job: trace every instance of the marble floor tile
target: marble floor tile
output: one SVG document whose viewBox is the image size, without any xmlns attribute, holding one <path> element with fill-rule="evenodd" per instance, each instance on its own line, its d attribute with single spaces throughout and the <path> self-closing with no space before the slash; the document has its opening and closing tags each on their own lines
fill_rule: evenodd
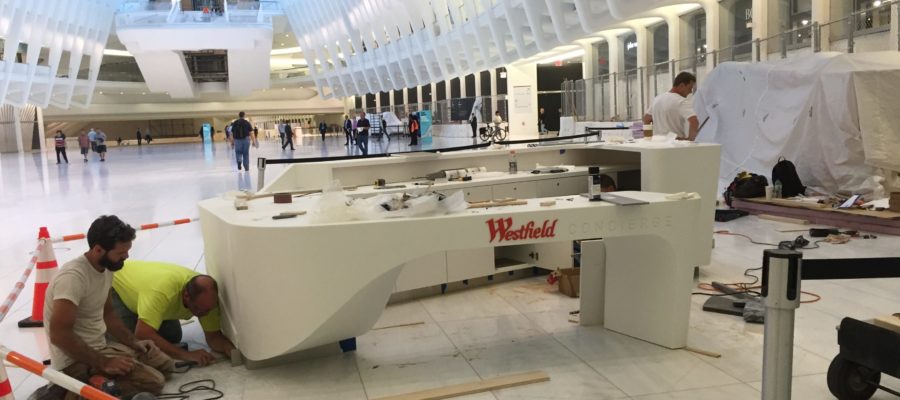
<svg viewBox="0 0 900 400">
<path fill-rule="evenodd" d="M 530 339 L 547 336 L 547 334 L 522 314 L 484 318 L 448 321 L 438 323 L 450 339 L 460 350 L 480 349 L 526 341 Z"/>
<path fill-rule="evenodd" d="M 729 385 L 704 388 L 641 396 L 631 397 L 635 400 L 718 400 L 722 399 L 737 400 L 756 400 L 760 399 L 760 395 L 759 391 L 745 384 L 737 384 L 733 385 Z"/>
<path fill-rule="evenodd" d="M 519 314 L 519 311 L 502 297 L 482 288 L 477 288 L 424 299 L 420 301 L 433 319 L 438 322 L 498 316 Z"/>
<path fill-rule="evenodd" d="M 694 355 L 682 350 L 671 350 L 599 328 L 579 328 L 573 333 L 556 334 L 556 338 L 571 351 L 628 395 L 633 396 L 739 383 L 737 379 L 725 373 Z"/>
<path fill-rule="evenodd" d="M 804 376 L 794 377 L 792 384 L 792 398 L 799 399 L 834 399 L 827 386 L 827 374 L 816 374 Z M 882 385 L 896 390 L 900 389 L 900 380 L 888 376 L 882 375 Z M 896 400 L 897 396 L 879 390 L 870 398 L 873 400 Z M 762 391 L 762 382 L 759 381 L 748 384 L 758 390 Z"/>
<path fill-rule="evenodd" d="M 626 394 L 563 346 L 551 336 L 546 335 L 519 339 L 505 343 L 491 343 L 485 346 L 472 346 L 463 351 L 465 357 L 481 377 L 486 378 L 533 371 L 544 371 L 551 377 L 549 382 L 537 383 L 513 388 L 494 391 L 495 395 L 500 399 L 614 399 L 627 397 Z"/>
</svg>

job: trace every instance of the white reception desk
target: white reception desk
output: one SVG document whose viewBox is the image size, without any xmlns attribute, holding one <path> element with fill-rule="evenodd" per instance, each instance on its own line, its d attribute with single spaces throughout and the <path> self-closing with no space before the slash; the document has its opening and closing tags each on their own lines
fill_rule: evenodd
<svg viewBox="0 0 900 400">
<path fill-rule="evenodd" d="M 601 323 L 609 329 L 671 348 L 686 346 L 693 266 L 706 264 L 709 258 L 719 150 L 717 145 L 695 145 L 648 149 L 624 146 L 565 146 L 518 149 L 519 175 L 448 184 L 434 189 L 450 191 L 458 189 L 491 197 L 515 187 L 538 194 L 549 190 L 583 192 L 576 179 L 586 184 L 586 171 L 570 171 L 570 176 L 534 175 L 527 173 L 534 164 L 607 165 L 610 172 L 639 170 L 641 191 L 621 194 L 649 201 L 649 205 L 617 206 L 603 202 L 591 202 L 579 195 L 556 193 L 548 198 L 557 199 L 555 207 L 539 207 L 540 198 L 529 199 L 529 205 L 474 209 L 457 214 L 432 217 L 312 224 L 308 215 L 276 221 L 270 217 L 283 211 L 314 210 L 318 195 L 295 199 L 293 204 L 274 204 L 271 198 L 251 200 L 249 210 L 236 211 L 231 200 L 216 197 L 199 203 L 207 269 L 220 282 L 224 329 L 248 360 L 262 361 L 351 338 L 370 330 L 379 317 L 404 270 L 418 269 L 414 261 L 444 253 L 449 263 L 450 254 L 545 245 L 569 246 L 572 240 L 603 238 L 605 250 L 598 265 L 582 264 L 582 324 Z M 379 177 L 395 183 L 442 169 L 482 166 L 494 171 L 505 170 L 508 152 L 502 149 L 293 165 L 263 190 L 273 192 L 319 187 L 338 177 L 344 185 L 366 184 Z M 663 194 L 647 192 L 648 188 L 663 188 L 662 192 L 699 191 L 702 199 L 666 200 Z M 355 192 L 363 196 L 366 187 Z"/>
</svg>

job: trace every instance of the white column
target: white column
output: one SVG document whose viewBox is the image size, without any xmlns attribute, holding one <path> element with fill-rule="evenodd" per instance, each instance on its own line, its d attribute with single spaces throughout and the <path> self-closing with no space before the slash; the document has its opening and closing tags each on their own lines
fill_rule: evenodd
<svg viewBox="0 0 900 400">
<path fill-rule="evenodd" d="M 634 97 L 636 101 L 634 115 L 643 115 L 644 110 L 647 108 L 645 104 L 649 95 L 648 85 L 647 68 L 651 62 L 651 56 L 653 51 L 652 38 L 646 26 L 634 26 L 637 44 L 637 51 L 636 58 L 638 70 L 638 76 L 636 81 L 638 88 L 637 96 Z"/>
<path fill-rule="evenodd" d="M 478 97 L 482 96 L 483 95 L 481 91 L 481 71 L 474 73 L 475 81 L 475 92 L 471 94 L 471 96 Z"/>
<path fill-rule="evenodd" d="M 610 74 L 617 74 L 611 75 L 609 83 L 610 87 L 609 92 L 612 97 L 608 101 L 609 106 L 607 115 L 621 119 L 625 108 L 618 107 L 623 89 L 619 83 L 619 78 L 618 74 L 621 74 L 624 63 L 624 54 L 621 40 L 618 36 L 610 35 L 605 37 L 607 41 L 609 53 L 608 55 L 609 69 Z"/>
<path fill-rule="evenodd" d="M 380 92 L 375 92 L 375 108 L 376 112 L 380 112 L 381 102 Z"/>
<path fill-rule="evenodd" d="M 752 5 L 752 40 L 767 38 L 769 35 L 768 22 L 768 16 L 769 0 L 753 0 Z M 767 61 L 768 57 L 768 45 L 769 41 L 764 41 L 760 44 L 758 56 L 755 42 L 753 47 L 752 54 L 753 60 Z"/>
<path fill-rule="evenodd" d="M 831 19 L 831 5 L 830 0 L 811 0 L 811 18 L 813 22 L 818 22 L 819 25 L 829 22 Z M 827 28 L 823 28 L 819 30 L 821 34 L 819 37 L 819 49 L 822 51 L 829 51 L 830 47 L 830 36 Z M 892 26 L 894 26 L 895 18 L 892 14 Z"/>
<path fill-rule="evenodd" d="M 666 18 L 668 33 L 668 47 L 669 51 L 668 60 L 676 60 L 681 58 L 682 56 L 681 46 L 682 40 L 681 36 L 683 31 L 681 18 L 677 15 L 673 15 Z"/>
<path fill-rule="evenodd" d="M 395 90 L 391 89 L 388 91 L 389 95 L 389 105 L 391 108 L 391 112 L 393 112 L 393 107 L 396 103 L 394 96 L 394 91 Z"/>
<path fill-rule="evenodd" d="M 891 5 L 891 15 L 890 36 L 889 40 L 890 46 L 888 50 L 893 51 L 900 51 L 900 30 L 900 21 L 897 19 L 900 18 L 900 4 L 895 3 Z"/>
<path fill-rule="evenodd" d="M 720 10 L 721 8 L 718 3 L 713 2 L 705 4 L 706 20 L 706 39 L 707 51 L 711 51 L 719 49 L 721 46 L 720 33 Z M 715 66 L 714 57 L 710 56 L 706 58 L 707 70 L 709 73 Z"/>
<path fill-rule="evenodd" d="M 45 152 L 46 144 L 46 140 L 44 122 L 42 108 L 38 107 L 35 107 L 35 110 L 38 127 L 38 133 L 40 140 L 40 150 L 43 154 Z"/>
<path fill-rule="evenodd" d="M 538 137 L 537 120 L 537 63 L 526 63 L 507 66 L 508 100 L 509 109 L 508 116 L 509 132 L 511 140 L 527 139 L 534 139 Z M 524 86 L 530 88 L 528 99 L 517 99 L 515 88 Z M 523 101 L 531 105 L 528 109 L 517 109 L 515 106 L 518 101 Z"/>
<path fill-rule="evenodd" d="M 497 75 L 496 68 L 492 68 L 489 70 L 490 80 L 490 92 L 489 94 L 491 98 L 491 113 L 495 113 L 498 109 L 497 90 Z M 484 117 L 486 118 L 490 118 L 493 116 L 491 115 Z"/>
<path fill-rule="evenodd" d="M 584 95 L 585 104 L 583 105 L 585 109 L 585 119 L 588 121 L 593 121 L 598 119 L 594 104 L 595 92 L 595 81 L 594 79 L 597 74 L 596 69 L 599 57 L 599 51 L 593 43 L 583 42 L 579 43 L 584 50 L 584 54 L 582 62 L 585 94 Z"/>
<path fill-rule="evenodd" d="M 466 78 L 467 77 L 463 76 L 459 78 L 460 80 L 460 98 L 464 98 L 467 97 L 466 82 Z"/>
<path fill-rule="evenodd" d="M 423 103 L 423 95 L 422 86 L 420 85 L 415 88 L 417 94 L 416 98 L 417 100 L 417 104 L 419 104 Z"/>
<path fill-rule="evenodd" d="M 437 83 L 433 82 L 430 84 L 431 88 L 431 98 L 430 102 L 433 103 L 437 101 Z"/>
<path fill-rule="evenodd" d="M 13 106 L 12 110 L 14 121 L 14 126 L 16 138 L 17 149 L 20 154 L 24 153 L 24 146 L 22 137 L 21 118 L 21 109 Z"/>
</svg>

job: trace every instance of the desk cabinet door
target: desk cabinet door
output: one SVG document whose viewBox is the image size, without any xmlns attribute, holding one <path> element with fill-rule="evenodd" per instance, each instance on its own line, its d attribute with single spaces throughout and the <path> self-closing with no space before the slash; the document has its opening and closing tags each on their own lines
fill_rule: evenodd
<svg viewBox="0 0 900 400">
<path fill-rule="evenodd" d="M 476 187 L 469 187 L 461 189 L 464 193 L 466 202 L 475 202 L 488 201 L 492 199 L 492 188 L 489 186 L 478 186 Z M 448 191 L 447 194 L 449 194 L 453 191 Z"/>
<path fill-rule="evenodd" d="M 513 198 L 522 199 L 535 198 L 537 193 L 536 185 L 534 181 L 522 182 L 496 185 L 493 186 L 493 198 L 496 199 Z"/>
<path fill-rule="evenodd" d="M 482 248 L 480 249 L 474 249 L 447 251 L 447 282 L 455 282 L 467 279 L 490 275 L 494 272 L 494 248 Z"/>
<path fill-rule="evenodd" d="M 536 197 L 549 197 L 560 196 L 575 195 L 587 192 L 587 176 L 581 177 L 568 177 L 556 179 L 548 179 L 537 181 L 536 186 L 537 190 Z"/>
<path fill-rule="evenodd" d="M 447 282 L 447 267 L 446 252 L 442 251 L 414 259 L 404 264 L 403 269 L 397 279 L 395 286 L 395 292 L 399 292 L 437 285 Z"/>
<path fill-rule="evenodd" d="M 538 243 L 534 244 L 536 256 L 535 264 L 539 267 L 550 270 L 554 270 L 558 268 L 569 268 L 573 267 L 573 245 L 571 241 L 560 241 L 562 242 L 542 243 Z"/>
</svg>

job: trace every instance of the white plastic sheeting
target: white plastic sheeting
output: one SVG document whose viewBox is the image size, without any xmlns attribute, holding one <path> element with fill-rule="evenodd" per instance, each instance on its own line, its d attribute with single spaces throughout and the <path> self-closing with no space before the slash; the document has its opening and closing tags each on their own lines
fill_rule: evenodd
<svg viewBox="0 0 900 400">
<path fill-rule="evenodd" d="M 769 63 L 722 63 L 701 83 L 695 98 L 695 109 L 701 121 L 710 118 L 696 140 L 722 144 L 720 189 L 724 188 L 738 172 L 744 170 L 770 176 L 774 165 L 781 156 L 794 162 L 801 180 L 809 187 L 822 193 L 834 193 L 840 191 L 882 196 L 883 169 L 900 171 L 900 134 L 896 129 L 900 124 L 900 113 L 896 109 L 896 99 L 900 92 L 900 52 L 873 52 L 857 54 L 826 53 Z"/>
</svg>

